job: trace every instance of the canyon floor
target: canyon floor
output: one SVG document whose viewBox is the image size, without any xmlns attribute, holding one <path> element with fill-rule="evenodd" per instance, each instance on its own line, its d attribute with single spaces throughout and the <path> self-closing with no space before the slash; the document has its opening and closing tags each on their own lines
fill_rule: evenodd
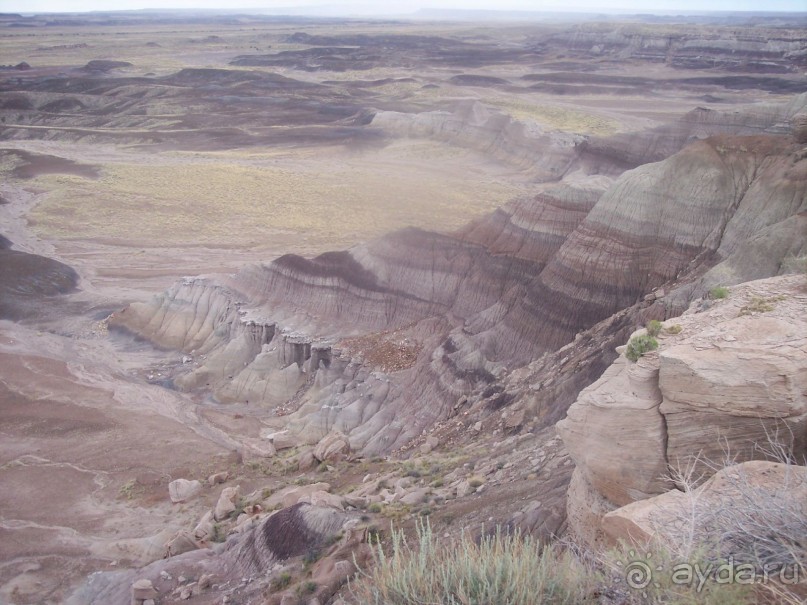
<svg viewBox="0 0 807 605">
<path fill-rule="evenodd" d="M 805 24 L 732 22 L 530 23 L 515 24 L 162 16 L 0 17 L 0 104 L 0 273 L 0 603 L 62 603 L 95 571 L 128 571 L 162 559 L 169 538 L 190 527 L 217 502 L 221 487 L 208 486 L 208 476 L 226 471 L 243 494 L 328 482 L 330 493 L 351 494 L 368 478 L 413 481 L 437 490 L 456 479 L 466 491 L 427 505 L 393 505 L 384 517 L 404 522 L 429 514 L 440 531 L 525 518 L 553 498 L 560 518 L 572 464 L 551 426 L 566 410 L 532 409 L 491 416 L 532 388 L 528 363 L 540 358 L 547 368 L 581 364 L 558 397 L 568 404 L 613 360 L 611 342 L 631 332 L 630 321 L 601 325 L 610 312 L 536 347 L 535 359 L 507 352 L 507 344 L 482 344 L 485 408 L 444 415 L 420 437 L 421 412 L 412 412 L 419 436 L 386 451 L 365 438 L 349 458 L 302 468 L 297 456 L 322 438 L 320 425 L 305 424 L 306 405 L 322 407 L 306 377 L 276 376 L 290 383 L 272 404 L 249 403 L 250 388 L 231 382 L 236 371 L 212 366 L 215 352 L 174 345 L 159 330 L 176 330 L 168 311 L 152 339 L 122 315 L 151 304 L 154 295 L 200 276 L 246 295 L 244 267 L 267 268 L 274 259 L 292 254 L 308 259 L 345 249 L 390 283 L 406 279 L 383 263 L 403 250 L 439 249 L 441 262 L 452 263 L 480 241 L 476 233 L 508 207 L 514 225 L 524 205 L 563 186 L 582 193 L 565 198 L 569 205 L 601 195 L 626 171 L 670 157 L 686 144 L 715 135 L 790 136 L 790 119 L 805 106 Z M 443 304 L 439 310 L 400 312 L 387 305 L 388 323 L 351 324 L 311 309 L 304 320 L 290 311 L 283 318 L 299 336 L 314 332 L 388 382 L 431 367 L 454 354 L 444 340 L 478 310 Z M 505 274 L 533 261 L 529 245 L 511 246 L 505 234 L 485 242 L 493 264 L 516 258 Z M 265 433 L 284 430 L 289 413 L 301 438 L 292 450 L 261 456 Z M 349 262 L 346 292 L 368 301 L 381 290 Z M 172 505 L 167 484 L 180 477 L 205 483 L 199 497 Z M 784 51 L 758 50 L 732 31 L 776 33 Z M 548 242 L 566 238 L 569 219 L 540 216 Z M 670 40 L 678 35 L 713 42 L 662 50 L 636 40 Z M 420 304 L 441 287 L 417 278 L 408 298 Z M 440 240 L 405 240 L 425 231 L 463 244 L 442 249 Z M 420 379 L 405 379 L 423 398 L 432 392 Z M 485 296 L 508 301 L 504 281 Z M 219 320 L 234 311 L 235 297 L 215 311 Z M 431 262 L 431 278 L 458 270 Z M 181 389 L 176 381 L 193 369 L 196 382 Z M 665 317 L 656 307 L 631 319 Z M 799 190 L 792 216 L 805 216 Z M 232 604 L 248 592 L 229 586 Z M 398 230 L 405 245 L 381 236 Z M 295 273 L 294 259 L 276 270 Z M 556 353 L 571 340 L 581 348 Z M 792 151 L 794 171 L 805 163 Z M 441 397 L 471 375 L 470 368 Z M 59 262 L 42 268 L 39 256 Z M 742 46 L 726 51 L 727 38 Z"/>
</svg>

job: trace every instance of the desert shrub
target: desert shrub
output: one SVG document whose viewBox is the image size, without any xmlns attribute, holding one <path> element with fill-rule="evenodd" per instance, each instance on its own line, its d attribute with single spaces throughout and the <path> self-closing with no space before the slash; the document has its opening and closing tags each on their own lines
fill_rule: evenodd
<svg viewBox="0 0 807 605">
<path fill-rule="evenodd" d="M 309 547 L 305 554 L 303 555 L 302 560 L 304 567 L 307 568 L 318 561 L 322 555 L 322 549 L 318 547 L 313 546 Z"/>
<path fill-rule="evenodd" d="M 286 588 L 291 584 L 292 578 L 291 574 L 287 572 L 283 572 L 274 579 L 271 583 L 271 587 L 273 591 L 277 591 L 282 590 Z"/>
<path fill-rule="evenodd" d="M 131 479 L 128 481 L 119 488 L 119 496 L 128 500 L 132 500 L 134 497 L 137 490 L 137 483 L 136 479 Z"/>
<path fill-rule="evenodd" d="M 476 476 L 474 476 L 468 479 L 469 486 L 473 488 L 477 488 L 484 484 L 484 480 L 480 477 Z"/>
<path fill-rule="evenodd" d="M 627 358 L 635 363 L 643 354 L 658 348 L 658 341 L 653 336 L 647 335 L 640 335 L 632 338 L 629 342 L 625 353 Z"/>
<path fill-rule="evenodd" d="M 383 507 L 380 503 L 376 502 L 374 502 L 368 507 L 368 511 L 372 513 L 379 513 L 381 512 Z"/>
<path fill-rule="evenodd" d="M 418 522 L 417 546 L 410 546 L 402 532 L 393 530 L 391 552 L 387 554 L 381 544 L 376 544 L 373 553 L 373 568 L 368 572 L 362 572 L 349 588 L 355 605 L 410 605 L 415 603 L 441 605 L 487 604 L 534 605 L 542 603 L 557 605 L 596 603 L 596 575 L 571 554 L 551 546 L 542 547 L 532 537 L 497 533 L 475 541 L 466 532 L 454 545 L 442 541 L 433 534 L 428 521 Z"/>
<path fill-rule="evenodd" d="M 212 542 L 220 543 L 226 541 L 226 532 L 222 526 L 218 523 L 214 523 L 212 527 L 212 534 L 210 538 Z"/>
<path fill-rule="evenodd" d="M 716 286 L 711 288 L 709 292 L 709 298 L 716 300 L 724 299 L 728 296 L 729 292 L 728 288 L 721 286 Z"/>
<path fill-rule="evenodd" d="M 792 256 L 784 259 L 782 265 L 785 270 L 791 273 L 799 273 L 807 275 L 807 255 L 803 255 L 801 256 Z"/>
<path fill-rule="evenodd" d="M 675 335 L 681 333 L 683 329 L 681 325 L 677 324 L 665 328 L 666 332 L 670 334 Z"/>
<path fill-rule="evenodd" d="M 229 514 L 229 518 L 233 520 L 237 519 L 244 511 L 247 505 L 246 500 L 240 497 L 237 502 L 234 510 Z"/>
<path fill-rule="evenodd" d="M 763 313 L 773 311 L 775 307 L 775 303 L 779 302 L 785 298 L 782 296 L 776 296 L 765 298 L 754 296 L 749 302 L 740 309 L 740 315 L 748 315 L 754 313 Z"/>
<path fill-rule="evenodd" d="M 702 569 L 715 568 L 729 561 L 736 569 L 742 566 L 757 578 L 770 577 L 780 581 L 761 582 L 759 588 L 769 592 L 776 603 L 802 603 L 799 597 L 789 591 L 791 580 L 807 578 L 807 517 L 804 504 L 792 495 L 801 481 L 796 460 L 792 456 L 790 448 L 772 434 L 764 445 L 756 445 L 762 457 L 775 460 L 786 465 L 781 484 L 763 486 L 728 454 L 723 461 L 717 462 L 695 456 L 686 465 L 671 469 L 671 478 L 684 493 L 683 504 L 676 514 L 651 519 L 657 534 L 663 537 L 668 556 L 687 561 L 698 561 Z M 697 470 L 706 467 L 716 471 L 723 468 L 723 489 L 720 494 L 706 494 L 698 489 L 706 476 Z"/>
<path fill-rule="evenodd" d="M 662 327 L 662 323 L 657 320 L 650 320 L 646 325 L 646 330 L 647 334 L 653 337 L 658 336 L 661 331 Z"/>
</svg>

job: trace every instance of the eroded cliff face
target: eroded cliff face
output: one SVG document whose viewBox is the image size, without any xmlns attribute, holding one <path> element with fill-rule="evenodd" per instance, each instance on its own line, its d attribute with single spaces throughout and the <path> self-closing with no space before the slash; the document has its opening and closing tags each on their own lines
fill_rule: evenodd
<svg viewBox="0 0 807 605">
<path fill-rule="evenodd" d="M 800 144 L 788 133 L 742 137 L 718 135 L 692 143 L 665 160 L 643 165 L 614 178 L 575 170 L 558 182 L 545 184 L 534 198 L 517 200 L 452 235 L 407 229 L 343 252 L 328 253 L 312 259 L 287 254 L 270 263 L 248 267 L 225 279 L 189 278 L 149 303 L 133 305 L 113 316 L 111 322 L 163 346 L 184 351 L 190 360 L 173 378 L 180 389 L 209 391 L 220 401 L 275 409 L 279 428 L 287 425 L 305 441 L 314 443 L 335 429 L 347 434 L 352 448 L 367 453 L 387 452 L 403 446 L 436 424 L 458 413 L 458 400 L 473 406 L 507 390 L 513 368 L 527 368 L 533 384 L 564 383 L 555 412 L 541 414 L 556 421 L 579 390 L 596 377 L 613 357 L 607 345 L 647 318 L 676 315 L 717 280 L 729 284 L 779 272 L 783 257 L 803 252 L 807 185 L 807 163 Z M 587 346 L 570 351 L 582 364 L 558 372 L 558 351 L 591 328 Z M 807 101 L 803 96 L 767 115 L 772 119 L 796 115 Z M 768 254 L 753 263 L 736 262 L 762 249 Z M 511 395 L 488 407 L 488 412 L 524 396 Z"/>
<path fill-rule="evenodd" d="M 634 364 L 621 355 L 595 383 L 583 390 L 557 428 L 576 464 L 568 501 L 570 527 L 582 541 L 592 544 L 603 540 L 602 516 L 620 507 L 665 493 L 675 487 L 671 472 L 694 464 L 695 476 L 709 476 L 728 459 L 737 462 L 771 457 L 777 444 L 792 458 L 802 461 L 807 453 L 807 332 L 804 316 L 806 301 L 803 276 L 789 276 L 750 282 L 731 289 L 726 300 L 698 301 L 683 315 L 667 321 L 658 337 L 659 349 L 645 354 Z"/>
<path fill-rule="evenodd" d="M 631 58 L 652 63 L 664 63 L 684 69 L 699 69 L 718 67 L 731 71 L 780 73 L 793 70 L 795 65 L 803 65 L 805 61 L 800 34 L 773 30 L 766 32 L 749 32 L 730 38 L 720 35 L 717 30 L 694 30 L 690 33 L 674 33 L 638 25 L 585 24 L 574 30 L 556 34 L 551 40 L 564 46 L 576 54 L 589 57 L 616 57 L 622 59 Z"/>
</svg>

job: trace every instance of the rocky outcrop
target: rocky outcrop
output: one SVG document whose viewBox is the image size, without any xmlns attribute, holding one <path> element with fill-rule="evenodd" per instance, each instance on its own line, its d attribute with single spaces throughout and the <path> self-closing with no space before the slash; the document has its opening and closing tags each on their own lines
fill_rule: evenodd
<svg viewBox="0 0 807 605">
<path fill-rule="evenodd" d="M 528 125 L 477 101 L 461 101 L 450 111 L 433 111 L 418 113 L 408 113 L 393 111 L 376 112 L 371 125 L 397 137 L 424 138 L 442 141 L 464 148 L 474 149 L 515 167 L 529 171 L 542 181 L 557 179 L 565 172 L 574 159 L 574 145 L 583 141 L 583 137 L 553 131 L 548 127 L 541 127 L 536 124 Z"/>
<path fill-rule="evenodd" d="M 589 543 L 602 539 L 599 521 L 611 510 L 667 492 L 674 487 L 675 469 L 690 469 L 695 475 L 710 474 L 727 460 L 738 461 L 766 458 L 780 452 L 799 460 L 807 456 L 807 329 L 804 319 L 805 299 L 801 275 L 752 282 L 732 289 L 726 300 L 696 302 L 684 316 L 666 322 L 658 337 L 660 349 L 646 354 L 634 364 L 621 356 L 596 382 L 582 392 L 557 428 L 577 466 L 569 495 L 569 516 L 575 533 Z"/>
<path fill-rule="evenodd" d="M 312 598 L 319 596 L 324 603 L 356 570 L 354 562 L 362 564 L 368 556 L 364 530 L 356 528 L 358 520 L 341 511 L 301 503 L 276 512 L 251 528 L 233 535 L 227 542 L 213 549 L 205 548 L 189 551 L 157 561 L 140 570 L 101 572 L 93 575 L 67 602 L 71 604 L 94 605 L 114 603 L 129 603 L 131 597 L 178 601 L 195 597 L 213 599 L 218 602 L 229 597 L 237 587 L 239 598 L 263 600 L 268 593 L 276 593 L 270 602 L 279 605 L 281 589 L 290 583 L 288 579 L 278 584 L 277 579 L 285 573 L 290 577 L 300 569 L 300 556 L 310 553 L 322 554 L 320 561 L 312 555 L 311 572 L 318 581 L 316 593 L 311 593 Z M 298 582 L 304 581 L 300 576 L 289 588 L 288 593 L 294 595 Z"/>
<path fill-rule="evenodd" d="M 747 583 L 764 584 L 763 591 L 773 595 L 772 602 L 804 603 L 807 596 L 807 585 L 801 577 L 807 561 L 804 537 L 807 532 L 807 467 L 793 464 L 764 461 L 750 461 L 724 467 L 702 485 L 691 484 L 686 491 L 673 490 L 652 498 L 632 503 L 607 514 L 602 519 L 602 527 L 611 542 L 631 545 L 641 552 L 662 553 L 658 560 L 669 558 L 700 562 L 698 572 L 703 578 L 741 578 Z"/>
</svg>

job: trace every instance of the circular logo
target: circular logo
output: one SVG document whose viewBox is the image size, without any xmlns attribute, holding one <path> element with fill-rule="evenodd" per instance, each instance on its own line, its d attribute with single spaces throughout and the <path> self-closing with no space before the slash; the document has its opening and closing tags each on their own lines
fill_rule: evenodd
<svg viewBox="0 0 807 605">
<path fill-rule="evenodd" d="M 633 561 L 628 564 L 625 569 L 625 576 L 628 586 L 634 589 L 643 589 L 650 585 L 652 578 L 652 570 L 650 566 L 643 561 Z"/>
</svg>

